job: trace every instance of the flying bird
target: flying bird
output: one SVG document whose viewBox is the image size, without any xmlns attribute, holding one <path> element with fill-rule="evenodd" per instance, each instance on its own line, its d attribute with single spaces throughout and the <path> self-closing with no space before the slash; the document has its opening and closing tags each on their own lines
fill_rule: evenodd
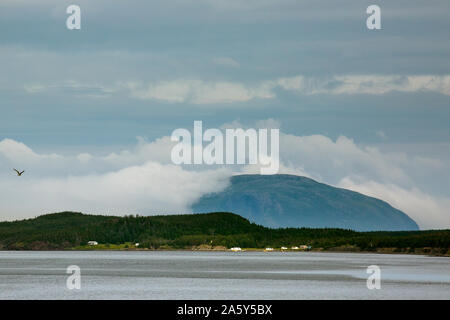
<svg viewBox="0 0 450 320">
<path fill-rule="evenodd" d="M 16 175 L 20 176 L 26 171 L 24 170 L 20 172 L 16 169 L 15 168 L 13 170 L 18 174 Z"/>
</svg>

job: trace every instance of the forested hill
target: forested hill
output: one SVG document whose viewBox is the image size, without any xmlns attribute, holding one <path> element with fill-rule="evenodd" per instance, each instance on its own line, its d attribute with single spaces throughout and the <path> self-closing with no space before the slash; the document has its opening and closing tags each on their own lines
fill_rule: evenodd
<svg viewBox="0 0 450 320">
<path fill-rule="evenodd" d="M 359 232 L 341 229 L 319 229 L 299 228 L 271 229 L 251 223 L 241 216 L 231 213 L 220 213 L 155 216 L 128 216 L 122 217 L 93 215 L 71 212 L 60 212 L 62 213 L 48 214 L 32 219 L 0 223 L 0 248 L 6 250 L 38 250 L 71 249 L 86 245 L 88 241 L 96 241 L 107 248 L 127 243 L 139 243 L 139 249 L 190 249 L 200 246 L 220 247 L 229 248 L 235 246 L 246 248 L 260 248 L 271 247 L 275 248 L 297 246 L 304 244 L 309 245 L 316 249 L 330 249 L 376 251 L 382 248 L 390 248 L 396 252 L 427 252 L 426 250 L 441 254 L 447 253 L 450 246 L 450 230 L 421 231 L 373 232 Z"/>
</svg>

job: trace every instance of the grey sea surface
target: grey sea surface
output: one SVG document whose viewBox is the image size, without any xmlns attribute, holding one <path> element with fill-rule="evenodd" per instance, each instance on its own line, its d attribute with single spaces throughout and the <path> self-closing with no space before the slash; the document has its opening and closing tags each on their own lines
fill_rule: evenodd
<svg viewBox="0 0 450 320">
<path fill-rule="evenodd" d="M 177 251 L 0 251 L 0 299 L 448 299 L 450 299 L 450 258 L 409 255 L 347 253 L 291 252 L 201 252 Z M 381 289 L 368 290 L 366 283 L 368 277 L 367 268 L 372 264 L 381 268 Z M 79 266 L 81 273 L 81 289 L 67 289 L 66 281 L 71 274 L 66 273 L 67 267 L 72 265 Z"/>
</svg>

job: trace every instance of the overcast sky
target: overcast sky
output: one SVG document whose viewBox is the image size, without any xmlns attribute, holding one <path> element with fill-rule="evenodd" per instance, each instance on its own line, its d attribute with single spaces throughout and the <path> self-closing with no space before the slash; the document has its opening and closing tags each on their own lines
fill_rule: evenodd
<svg viewBox="0 0 450 320">
<path fill-rule="evenodd" d="M 247 127 L 276 126 L 280 128 L 282 171 L 306 175 L 325 183 L 348 188 L 381 198 L 410 215 L 423 228 L 450 228 L 450 19 L 450 2 L 446 0 L 350 1 L 257 0 L 121 1 L 1 0 L 0 9 L 0 219 L 22 218 L 59 210 L 79 210 L 102 213 L 134 213 L 189 212 L 191 204 L 204 193 L 224 189 L 229 175 L 239 172 L 253 172 L 255 168 L 177 168 L 170 163 L 170 133 L 177 128 L 192 128 L 194 120 L 202 120 L 205 127 L 217 128 L 229 125 Z M 367 30 L 366 25 L 366 7 L 377 3 L 381 8 L 382 30 Z M 81 7 L 81 30 L 67 30 L 66 25 L 66 7 L 75 3 Z M 28 170 L 21 180 L 13 176 L 12 166 Z"/>
</svg>

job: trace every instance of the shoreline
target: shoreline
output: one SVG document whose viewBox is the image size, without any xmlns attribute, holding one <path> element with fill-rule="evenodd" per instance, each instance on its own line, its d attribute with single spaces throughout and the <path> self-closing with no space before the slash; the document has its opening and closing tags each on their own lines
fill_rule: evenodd
<svg viewBox="0 0 450 320">
<path fill-rule="evenodd" d="M 273 253 L 296 253 L 300 254 L 307 253 L 335 253 L 339 254 L 348 253 L 363 254 L 408 255 L 417 255 L 433 257 L 445 257 L 450 258 L 450 254 L 444 254 L 425 252 L 408 252 L 402 251 L 396 252 L 392 250 L 363 251 L 351 250 L 333 250 L 335 249 L 327 250 L 323 249 L 303 250 L 276 250 L 268 251 L 264 249 L 254 248 L 243 248 L 242 251 L 234 252 L 229 249 L 181 249 L 177 248 L 151 249 L 128 248 L 116 249 L 94 249 L 85 248 L 83 249 L 62 249 L 30 250 L 8 250 L 0 249 L 0 252 L 49 252 L 53 251 L 58 252 L 86 252 L 91 251 L 100 252 L 104 251 L 114 252 L 119 251 L 123 252 L 127 251 L 131 252 L 135 251 L 144 252 L 228 252 L 238 254 L 248 252 L 264 252 L 268 254 Z"/>
</svg>

